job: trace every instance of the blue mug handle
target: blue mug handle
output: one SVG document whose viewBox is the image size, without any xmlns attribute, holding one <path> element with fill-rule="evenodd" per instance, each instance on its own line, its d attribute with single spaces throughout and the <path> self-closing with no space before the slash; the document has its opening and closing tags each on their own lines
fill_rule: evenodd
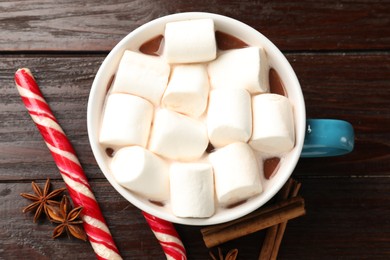
<svg viewBox="0 0 390 260">
<path fill-rule="evenodd" d="M 303 158 L 324 157 L 337 156 L 349 153 L 354 149 L 354 131 L 352 125 L 346 121 L 333 119 L 307 119 L 306 124 L 306 132 L 301 157 Z"/>
</svg>

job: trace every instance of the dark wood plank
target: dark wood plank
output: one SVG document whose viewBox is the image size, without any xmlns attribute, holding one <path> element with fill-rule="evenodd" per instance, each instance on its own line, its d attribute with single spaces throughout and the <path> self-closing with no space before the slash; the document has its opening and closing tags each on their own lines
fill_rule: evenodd
<svg viewBox="0 0 390 260">
<path fill-rule="evenodd" d="M 302 179 L 302 190 L 301 195 L 305 198 L 307 211 L 307 215 L 289 223 L 280 253 L 280 259 L 388 259 L 390 255 L 388 248 L 390 240 L 390 223 L 387 218 L 390 214 L 389 202 L 390 191 L 390 178 L 320 178 L 316 179 Z"/>
<path fill-rule="evenodd" d="M 45 97 L 74 146 L 119 249 L 124 259 L 165 259 L 163 252 L 139 210 L 130 204 L 111 187 L 96 164 L 88 142 L 86 122 L 86 113 L 89 91 L 95 74 L 108 51 L 129 32 L 152 19 L 176 12 L 203 11 L 218 13 L 238 19 L 260 31 L 284 51 L 296 72 L 305 96 L 308 118 L 337 118 L 349 121 L 354 125 L 356 137 L 355 150 L 349 155 L 333 158 L 301 159 L 292 176 L 302 182 L 301 195 L 305 198 L 307 215 L 289 222 L 278 259 L 390 259 L 390 177 L 390 0 L 330 1 L 321 0 L 283 1 L 203 1 L 136 1 L 132 0 L 94 1 L 71 0 L 67 1 L 48 1 L 38 0 L 20 1 L 0 1 L 0 198 L 0 259 L 55 259 L 95 259 L 93 251 L 88 243 L 64 237 L 57 240 L 51 239 L 52 223 L 42 220 L 37 224 L 32 223 L 32 214 L 20 212 L 29 202 L 18 194 L 31 191 L 31 179 L 42 185 L 47 177 L 53 178 L 54 188 L 64 185 L 48 150 L 21 101 L 13 82 L 13 75 L 18 67 L 29 67 L 35 75 Z M 200 227 L 176 225 L 188 252 L 189 259 L 208 259 L 208 250 L 204 245 L 199 231 Z M 239 248 L 239 259 L 257 259 L 265 232 L 261 231 L 221 245 L 224 251 L 234 248 Z"/>
<path fill-rule="evenodd" d="M 289 222 L 280 253 L 280 259 L 335 259 L 341 256 L 347 259 L 388 259 L 390 255 L 388 248 L 390 241 L 390 224 L 388 220 L 390 213 L 390 178 L 298 178 L 302 183 L 301 195 L 305 198 L 307 214 L 301 218 Z M 20 211 L 29 201 L 19 196 L 19 192 L 30 192 L 31 188 L 29 181 L 16 183 L 0 183 L 1 208 L 0 229 L 0 246 L 2 259 L 23 259 L 27 254 L 32 259 L 51 259 L 60 255 L 67 259 L 93 259 L 93 252 L 88 243 L 64 237 L 58 240 L 52 240 L 50 236 L 54 226 L 43 219 L 37 224 L 32 223 L 32 215 L 28 213 L 24 214 Z M 120 197 L 106 181 L 92 181 L 91 184 L 114 237 L 124 259 L 164 259 L 163 253 L 143 218 L 140 211 Z M 188 252 L 189 259 L 207 259 L 209 249 L 204 246 L 198 227 L 176 225 Z M 225 243 L 221 247 L 224 251 L 238 247 L 240 259 L 257 259 L 264 234 L 264 230 L 254 234 Z M 62 181 L 55 181 L 53 187 L 60 187 L 64 185 Z M 45 182 L 39 181 L 40 186 Z"/>
<path fill-rule="evenodd" d="M 390 90 L 389 86 L 390 82 L 390 54 L 383 53 L 366 55 L 350 54 L 341 55 L 319 54 L 288 54 L 287 57 L 294 67 L 301 82 L 306 101 L 308 117 L 321 118 L 337 118 L 349 121 L 354 125 L 356 137 L 356 150 L 348 155 L 336 158 L 301 160 L 296 169 L 297 174 L 306 175 L 366 176 L 389 175 L 390 141 Z M 39 83 L 43 93 L 62 126 L 72 142 L 89 178 L 99 178 L 103 177 L 95 162 L 89 145 L 86 124 L 86 112 L 89 92 L 94 76 L 105 55 L 71 57 L 53 56 L 46 57 L 34 56 L 11 56 L 0 58 L 0 69 L 5 72 L 0 75 L 1 82 L 0 125 L 0 180 L 35 179 L 43 179 L 47 176 L 58 179 L 58 171 L 38 131 L 29 116 L 21 101 L 13 82 L 13 74 L 19 66 L 27 66 L 31 68 Z"/>
<path fill-rule="evenodd" d="M 342 55 L 330 54 L 318 54 L 314 55 L 304 54 L 296 54 L 287 56 L 295 70 L 300 81 L 306 101 L 307 118 L 334 118 L 349 121 L 355 127 L 355 150 L 349 155 L 333 158 L 309 159 L 302 159 L 295 170 L 300 174 L 317 175 L 353 175 L 366 176 L 389 175 L 390 143 L 390 73 L 390 56 L 385 53 L 347 54 Z"/>
<path fill-rule="evenodd" d="M 141 1 L 109 1 L 99 0 L 91 2 L 78 0 L 64 1 L 53 1 L 31 0 L 27 2 L 13 1 L 0 2 L 0 51 L 45 51 L 49 50 L 86 51 L 108 51 L 127 34 L 142 24 L 158 17 L 178 12 L 199 11 L 211 12 L 229 16 L 242 21 L 258 30 L 268 37 L 283 50 L 377 50 L 390 49 L 390 2 L 386 0 L 364 0 L 357 2 L 347 1 L 335 2 L 323 0 L 317 1 L 306 0 L 302 1 L 224 1 L 212 2 L 203 0 L 194 2 L 190 1 L 155 1 L 151 0 Z"/>
<path fill-rule="evenodd" d="M 46 219 L 42 217 L 38 223 L 33 223 L 33 214 L 27 213 L 22 213 L 22 208 L 28 205 L 29 201 L 19 196 L 21 192 L 31 193 L 31 182 L 20 182 L 18 183 L 0 183 L 0 194 L 1 198 L 0 205 L 1 210 L 0 237 L 0 259 L 25 259 L 26 254 L 32 259 L 51 259 L 61 256 L 61 259 L 94 259 L 94 253 L 89 243 L 72 239 L 68 239 L 66 235 L 58 239 L 53 240 L 51 236 L 55 226 Z M 153 259 L 164 259 L 164 255 L 158 243 L 139 210 L 126 201 L 106 182 L 90 182 L 116 243 L 125 259 L 141 259 L 146 255 Z M 53 181 L 53 188 L 64 187 L 64 182 Z M 43 188 L 44 182 L 39 180 L 38 184 Z"/>
<path fill-rule="evenodd" d="M 73 57 L 43 57 L 37 56 L 20 56 L 2 59 L 1 70 L 6 73 L 0 76 L 5 85 L 1 85 L 1 101 L 0 105 L 1 123 L 0 166 L 2 174 L 2 179 L 41 179 L 45 176 L 58 179 L 59 173 L 45 144 L 22 102 L 13 81 L 13 73 L 20 67 L 30 67 L 34 74 L 43 94 L 50 105 L 58 120 L 71 141 L 85 170 L 90 178 L 102 176 L 92 155 L 87 135 L 86 112 L 89 92 L 94 76 L 103 60 L 104 56 L 91 57 L 87 56 Z"/>
</svg>

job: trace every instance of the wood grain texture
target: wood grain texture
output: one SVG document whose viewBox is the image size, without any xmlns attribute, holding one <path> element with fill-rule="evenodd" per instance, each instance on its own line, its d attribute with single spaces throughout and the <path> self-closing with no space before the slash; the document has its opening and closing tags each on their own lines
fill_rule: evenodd
<svg viewBox="0 0 390 260">
<path fill-rule="evenodd" d="M 331 1 L 319 0 L 283 1 L 279 0 L 243 1 L 209 0 L 191 1 L 153 0 L 67 1 L 36 0 L 20 1 L 0 1 L 0 244 L 0 259 L 71 259 L 95 259 L 90 244 L 64 237 L 56 241 L 50 238 L 54 226 L 46 221 L 32 224 L 32 215 L 20 212 L 29 202 L 18 194 L 31 191 L 31 179 L 43 185 L 48 176 L 52 179 L 56 188 L 64 185 L 49 152 L 21 100 L 13 82 L 14 72 L 21 67 L 29 67 L 35 75 L 42 92 L 67 135 L 75 148 L 120 251 L 125 259 L 166 259 L 160 246 L 145 222 L 139 210 L 130 204 L 111 187 L 96 164 L 88 141 L 86 115 L 89 91 L 96 72 L 110 49 L 127 34 L 143 23 L 168 14 L 187 11 L 205 11 L 227 15 L 247 23 L 271 39 L 285 54 L 299 78 L 305 98 L 308 118 L 339 118 L 351 122 L 355 130 L 355 149 L 351 154 L 333 158 L 301 159 L 292 176 L 302 183 L 301 195 L 305 198 L 307 215 L 289 222 L 282 243 L 278 259 L 390 259 L 390 101 L 390 0 L 347 0 Z M 200 227 L 176 225 L 188 252 L 189 259 L 208 259 L 208 251 L 201 238 Z M 265 232 L 261 231 L 221 245 L 224 252 L 234 248 L 239 248 L 239 259 L 257 259 Z"/>
<path fill-rule="evenodd" d="M 387 218 L 389 201 L 389 123 L 390 108 L 386 103 L 389 93 L 390 76 L 387 72 L 390 65 L 390 55 L 376 54 L 365 55 L 351 54 L 338 55 L 301 53 L 287 55 L 301 82 L 307 105 L 308 115 L 312 117 L 331 117 L 340 118 L 353 122 L 356 133 L 356 147 L 354 153 L 337 158 L 301 159 L 293 174 L 303 182 L 302 196 L 307 200 L 308 213 L 306 217 L 289 223 L 280 254 L 281 259 L 309 259 L 314 258 L 327 259 L 346 254 L 351 259 L 361 256 L 369 257 L 373 250 L 377 259 L 385 259 L 390 253 L 385 249 L 390 238 Z M 4 238 L 3 249 L 7 256 L 30 253 L 35 259 L 48 258 L 57 252 L 65 253 L 71 248 L 87 258 L 93 255 L 86 245 L 70 240 L 52 241 L 46 237 L 53 227 L 42 224 L 34 225 L 28 215 L 21 214 L 20 210 L 27 202 L 17 194 L 30 190 L 29 180 L 59 179 L 58 171 L 41 137 L 21 102 L 13 82 L 13 73 L 18 67 L 27 66 L 32 68 L 43 93 L 73 144 L 100 203 L 121 251 L 130 259 L 164 259 L 159 246 L 147 229 L 139 211 L 130 205 L 111 188 L 96 165 L 89 146 L 86 128 L 86 108 L 90 86 L 104 55 L 55 56 L 11 55 L 0 59 L 0 69 L 5 72 L 0 76 L 2 82 L 0 110 L 0 172 L 1 192 L 5 198 L 1 207 L 5 230 L 1 231 Z M 198 227 L 177 226 L 191 259 L 205 259 L 208 250 L 204 247 Z M 225 244 L 224 250 L 239 246 L 241 259 L 251 259 L 258 254 L 259 246 L 263 238 L 263 231 Z M 143 237 L 141 242 L 135 237 Z M 372 245 L 367 248 L 366 243 Z"/>
<path fill-rule="evenodd" d="M 73 238 L 68 239 L 66 235 L 54 240 L 51 237 L 55 225 L 50 223 L 47 219 L 41 218 L 37 224 L 32 221 L 33 214 L 27 213 L 22 213 L 22 208 L 28 205 L 29 201 L 19 196 L 21 192 L 31 193 L 31 182 L 20 182 L 16 185 L 12 183 L 0 183 L 1 208 L 0 233 L 0 259 L 23 259 L 28 254 L 30 259 L 53 259 L 57 256 L 62 256 L 61 259 L 94 259 L 95 257 L 93 251 L 88 242 L 79 241 Z M 116 243 L 124 257 L 128 259 L 140 259 L 146 255 L 153 259 L 163 259 L 164 255 L 151 231 L 149 229 L 140 211 L 126 201 L 106 182 L 91 182 L 91 184 Z M 65 187 L 63 182 L 53 181 L 53 187 Z M 44 183 L 43 181 L 36 182 L 43 187 Z M 72 253 L 77 251 L 77 255 Z"/>
<path fill-rule="evenodd" d="M 301 53 L 287 56 L 295 70 L 300 81 L 305 99 L 308 118 L 333 118 L 342 119 L 352 123 L 355 131 L 355 148 L 352 153 L 344 156 L 332 158 L 301 159 L 296 169 L 296 173 L 305 175 L 348 176 L 354 175 L 363 176 L 389 176 L 390 146 L 390 57 L 387 53 L 367 53 L 363 55 L 356 53 L 350 54 L 346 53 L 334 54 L 315 54 Z"/>
<path fill-rule="evenodd" d="M 282 50 L 379 50 L 390 49 L 390 2 L 386 0 L 338 1 L 328 1 L 324 0 L 316 1 L 309 0 L 295 1 L 291 0 L 287 1 L 251 1 L 247 0 L 239 1 L 206 0 L 196 1 L 138 0 L 126 1 L 122 0 L 108 1 L 101 0 L 93 1 L 72 0 L 68 1 L 48 1 L 40 0 L 18 1 L 0 1 L 0 26 L 1 30 L 0 45 L 0 51 L 108 51 L 127 34 L 142 24 L 158 17 L 178 12 L 201 11 L 217 13 L 239 19 L 258 30 L 268 37 Z"/>
<path fill-rule="evenodd" d="M 302 188 L 301 195 L 305 198 L 307 213 L 305 217 L 289 222 L 279 255 L 281 259 L 387 259 L 390 255 L 388 248 L 390 240 L 390 224 L 388 219 L 390 215 L 389 200 L 390 191 L 389 186 L 390 182 L 389 178 L 329 178 L 307 179 L 302 180 Z"/>
<path fill-rule="evenodd" d="M 279 255 L 281 259 L 334 259 L 342 256 L 346 259 L 388 259 L 390 255 L 388 248 L 390 241 L 390 224 L 388 220 L 390 199 L 390 178 L 305 178 L 297 180 L 302 181 L 302 190 L 301 195 L 305 198 L 307 212 L 306 216 L 289 222 Z M 54 226 L 42 218 L 38 224 L 32 223 L 32 214 L 24 214 L 20 211 L 29 201 L 19 196 L 19 192 L 28 192 L 32 189 L 29 181 L 17 184 L 11 183 L 0 183 L 1 208 L 0 229 L 0 259 L 19 259 L 27 254 L 33 259 L 51 259 L 55 256 L 61 255 L 66 259 L 73 259 L 75 251 L 78 259 L 94 259 L 93 253 L 88 243 L 64 237 L 54 241 L 50 237 Z M 150 231 L 139 210 L 120 197 L 106 181 L 92 181 L 91 183 L 119 248 L 125 259 L 164 259 L 161 249 Z M 240 259 L 257 259 L 264 236 L 265 231 L 260 231 L 251 235 L 225 243 L 220 247 L 225 251 L 238 247 Z M 189 259 L 207 259 L 208 251 L 202 241 L 199 227 L 176 225 L 179 232 L 187 248 Z M 54 181 L 54 187 L 60 187 L 64 185 L 62 181 Z M 38 185 L 43 185 L 45 181 L 40 181 Z"/>
<path fill-rule="evenodd" d="M 354 175 L 365 176 L 389 176 L 390 140 L 390 74 L 390 55 L 372 54 L 361 56 L 357 54 L 346 54 L 341 55 L 304 53 L 300 54 L 286 54 L 296 72 L 301 83 L 306 102 L 308 118 L 337 118 L 346 120 L 352 123 L 355 129 L 356 141 L 356 148 L 351 154 L 336 158 L 302 159 L 297 166 L 296 173 L 302 175 L 350 176 Z M 4 71 L 0 78 L 5 83 L 1 87 L 2 97 L 0 105 L 1 126 L 0 135 L 0 162 L 1 180 L 44 178 L 48 176 L 57 176 L 58 171 L 41 137 L 21 101 L 13 82 L 13 74 L 18 67 L 25 66 L 32 68 L 44 95 L 74 146 L 87 173 L 89 178 L 99 178 L 103 177 L 94 160 L 88 141 L 86 122 L 86 113 L 89 91 L 95 74 L 105 55 L 69 56 L 27 56 L 20 56 L 10 56 L 0 59 L 0 69 Z"/>
<path fill-rule="evenodd" d="M 89 92 L 94 76 L 104 57 L 91 57 L 87 56 L 75 57 L 64 57 L 18 56 L 18 57 L 1 59 L 1 70 L 5 72 L 0 76 L 3 83 L 1 87 L 2 95 L 0 106 L 1 122 L 0 134 L 1 138 L 0 159 L 1 164 L 0 169 L 2 173 L 0 178 L 4 180 L 9 179 L 24 179 L 41 178 L 45 176 L 58 178 L 58 171 L 46 145 L 23 104 L 14 84 L 13 73 L 20 67 L 30 67 L 46 99 L 65 132 L 71 141 L 85 170 L 90 178 L 96 175 L 101 175 L 91 152 L 87 134 L 86 113 Z M 15 166 L 21 170 L 15 172 Z"/>
</svg>

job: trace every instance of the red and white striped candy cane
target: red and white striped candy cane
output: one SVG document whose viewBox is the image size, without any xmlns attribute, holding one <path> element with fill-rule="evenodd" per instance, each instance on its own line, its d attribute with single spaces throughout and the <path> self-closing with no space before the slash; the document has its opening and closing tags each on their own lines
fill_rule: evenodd
<svg viewBox="0 0 390 260">
<path fill-rule="evenodd" d="M 167 259 L 178 260 L 185 260 L 187 259 L 186 255 L 186 251 L 180 238 L 175 228 L 172 223 L 161 219 L 147 213 L 143 211 L 143 214 L 149 225 L 159 242 L 167 258 Z"/>
<path fill-rule="evenodd" d="M 82 219 L 84 228 L 95 253 L 98 259 L 122 259 L 111 235 L 98 204 L 94 196 L 85 174 L 81 166 L 74 150 L 72 146 L 53 114 L 49 106 L 46 102 L 36 82 L 29 69 L 21 68 L 15 74 L 15 81 L 17 88 L 28 111 L 43 137 L 52 155 L 66 185 L 69 193 L 74 203 L 75 207 L 83 206 Z"/>
</svg>

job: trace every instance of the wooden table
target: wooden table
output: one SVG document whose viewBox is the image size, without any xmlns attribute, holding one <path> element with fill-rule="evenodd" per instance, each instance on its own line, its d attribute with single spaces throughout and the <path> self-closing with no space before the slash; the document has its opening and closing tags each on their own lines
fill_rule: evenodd
<svg viewBox="0 0 390 260">
<path fill-rule="evenodd" d="M 302 183 L 301 195 L 305 198 L 307 215 L 289 222 L 279 255 L 281 259 L 390 259 L 390 1 L 367 0 L 357 1 L 247 1 L 182 1 L 178 0 L 154 1 L 108 1 L 104 0 L 86 1 L 75 0 L 63 1 L 0 1 L 0 8 L 0 217 L 0 259 L 95 259 L 90 243 L 66 238 L 51 240 L 53 225 L 43 219 L 36 224 L 32 223 L 32 215 L 20 212 L 29 202 L 18 195 L 22 192 L 30 192 L 32 180 L 43 186 L 47 177 L 52 178 L 54 188 L 62 187 L 64 184 L 44 142 L 22 103 L 14 85 L 13 74 L 20 67 L 29 67 L 35 75 L 44 95 L 74 146 L 91 184 L 122 255 L 126 259 L 165 259 L 162 251 L 139 210 L 130 204 L 111 187 L 96 164 L 87 139 L 86 114 L 89 91 L 96 72 L 110 49 L 128 33 L 140 25 L 160 16 L 183 11 L 203 11 L 219 13 L 241 20 L 263 33 L 281 49 L 293 66 L 301 83 L 306 102 L 308 117 L 345 119 L 353 124 L 356 136 L 355 150 L 351 154 L 335 158 L 301 159 L 292 176 Z M 204 245 L 198 227 L 176 225 L 187 249 L 189 259 L 208 259 L 208 250 Z M 259 232 L 222 245 L 223 250 L 239 248 L 239 259 L 257 259 L 265 232 Z"/>
</svg>

